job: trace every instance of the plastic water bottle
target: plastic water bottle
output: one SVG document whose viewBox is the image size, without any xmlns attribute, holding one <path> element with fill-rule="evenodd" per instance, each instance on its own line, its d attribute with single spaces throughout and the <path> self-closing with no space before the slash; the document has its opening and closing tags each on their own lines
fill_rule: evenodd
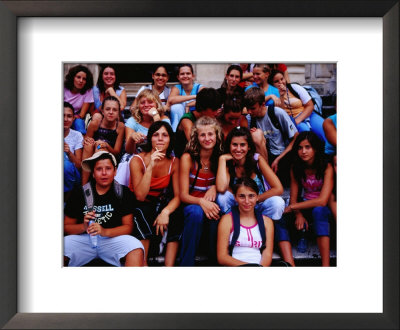
<svg viewBox="0 0 400 330">
<path fill-rule="evenodd" d="M 89 235 L 89 237 L 91 244 L 92 248 L 97 248 L 97 243 L 98 239 L 97 235 L 91 236 L 93 235 Z M 96 221 L 93 220 L 90 220 L 89 222 L 89 226 Z"/>
<path fill-rule="evenodd" d="M 305 236 L 306 232 L 306 226 L 304 223 L 304 226 L 301 232 L 299 242 L 298 240 L 297 251 L 300 253 L 305 253 L 307 249 L 307 240 Z"/>
<path fill-rule="evenodd" d="M 164 231 L 164 234 L 161 241 L 159 245 L 159 254 L 163 254 L 162 253 L 164 249 L 164 247 L 167 243 L 167 237 L 168 231 Z"/>
</svg>

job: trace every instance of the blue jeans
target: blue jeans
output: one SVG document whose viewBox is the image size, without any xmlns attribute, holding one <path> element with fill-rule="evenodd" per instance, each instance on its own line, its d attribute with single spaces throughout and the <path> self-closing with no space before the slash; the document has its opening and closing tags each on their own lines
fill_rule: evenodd
<svg viewBox="0 0 400 330">
<path fill-rule="evenodd" d="M 76 130 L 80 132 L 84 135 L 86 135 L 85 122 L 83 119 L 79 118 L 75 118 L 74 123 L 73 121 L 72 129 Z"/>
<path fill-rule="evenodd" d="M 192 204 L 184 207 L 183 211 L 184 215 L 184 226 L 181 245 L 180 258 L 180 266 L 194 266 L 196 253 L 199 246 L 201 236 L 203 232 L 204 225 L 208 226 L 208 232 L 209 236 L 208 241 L 208 256 L 211 264 L 216 264 L 216 251 L 217 229 L 219 221 L 215 220 L 210 220 L 206 218 L 203 209 L 198 205 Z"/>
<path fill-rule="evenodd" d="M 317 114 L 313 111 L 311 115 L 302 122 L 297 125 L 297 128 L 299 132 L 308 131 L 312 131 L 317 134 L 319 138 L 323 141 L 327 142 L 323 128 L 323 121 L 324 121 L 323 117 Z"/>
<path fill-rule="evenodd" d="M 326 236 L 330 236 L 330 221 L 331 212 L 328 206 L 322 207 L 316 207 L 311 209 L 307 209 L 302 211 L 303 215 L 309 222 L 310 227 L 313 231 L 317 237 Z M 292 216 L 289 214 L 285 214 L 280 221 L 275 222 L 275 237 L 276 241 L 290 241 L 290 238 L 288 224 Z M 312 221 L 310 224 L 310 220 Z"/>
<path fill-rule="evenodd" d="M 280 220 L 282 216 L 285 207 L 285 203 L 283 199 L 279 196 L 273 196 L 259 203 L 258 202 L 255 208 L 257 211 L 260 210 L 262 214 L 267 216 L 273 220 Z M 217 195 L 217 201 L 216 201 L 220 208 L 222 213 L 225 214 L 230 212 L 232 206 L 237 205 L 236 201 L 233 194 L 229 191 L 226 191 L 225 193 Z"/>
<path fill-rule="evenodd" d="M 170 109 L 170 111 L 171 127 L 175 133 L 181 118 L 185 113 L 185 107 L 186 103 L 184 102 L 185 103 L 180 103 L 172 105 Z"/>
<path fill-rule="evenodd" d="M 76 185 L 81 185 L 81 177 L 79 172 L 73 163 L 69 160 L 68 156 L 64 153 L 64 192 L 71 191 L 74 187 Z"/>
</svg>

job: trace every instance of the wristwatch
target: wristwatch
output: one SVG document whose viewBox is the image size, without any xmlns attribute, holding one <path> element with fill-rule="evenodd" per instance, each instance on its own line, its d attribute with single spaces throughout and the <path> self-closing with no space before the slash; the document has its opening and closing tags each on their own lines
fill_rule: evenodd
<svg viewBox="0 0 400 330">
<path fill-rule="evenodd" d="M 158 115 L 158 111 L 156 110 L 154 110 L 149 113 L 153 116 Z"/>
</svg>

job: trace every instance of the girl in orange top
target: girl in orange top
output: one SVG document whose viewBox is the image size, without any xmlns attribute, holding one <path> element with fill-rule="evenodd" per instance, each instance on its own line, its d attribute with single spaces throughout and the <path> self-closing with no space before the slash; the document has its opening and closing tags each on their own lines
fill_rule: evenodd
<svg viewBox="0 0 400 330">
<path fill-rule="evenodd" d="M 134 156 L 130 163 L 130 188 L 134 193 L 137 200 L 135 222 L 135 236 L 140 239 L 145 249 L 145 258 L 147 266 L 147 258 L 150 245 L 150 239 L 158 235 L 163 236 L 168 229 L 167 242 L 167 248 L 165 258 L 165 266 L 173 266 L 175 262 L 181 232 L 179 223 L 182 218 L 177 211 L 180 202 L 179 197 L 179 160 L 172 155 L 174 135 L 171 127 L 168 123 L 161 121 L 157 121 L 150 126 L 147 137 L 147 143 L 143 148 L 144 152 Z"/>
</svg>

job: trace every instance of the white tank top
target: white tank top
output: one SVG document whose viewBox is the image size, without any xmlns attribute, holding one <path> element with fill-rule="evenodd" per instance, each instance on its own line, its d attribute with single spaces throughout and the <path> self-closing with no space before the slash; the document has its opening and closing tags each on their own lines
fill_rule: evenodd
<svg viewBox="0 0 400 330">
<path fill-rule="evenodd" d="M 233 249 L 232 257 L 238 260 L 248 263 L 255 263 L 260 264 L 261 258 L 260 248 L 262 245 L 262 239 L 259 228 L 258 223 L 257 223 L 252 226 L 248 227 L 240 225 L 240 233 L 238 238 Z M 232 229 L 229 240 L 229 245 L 232 239 L 233 233 L 233 218 L 231 214 L 232 220 Z"/>
</svg>

